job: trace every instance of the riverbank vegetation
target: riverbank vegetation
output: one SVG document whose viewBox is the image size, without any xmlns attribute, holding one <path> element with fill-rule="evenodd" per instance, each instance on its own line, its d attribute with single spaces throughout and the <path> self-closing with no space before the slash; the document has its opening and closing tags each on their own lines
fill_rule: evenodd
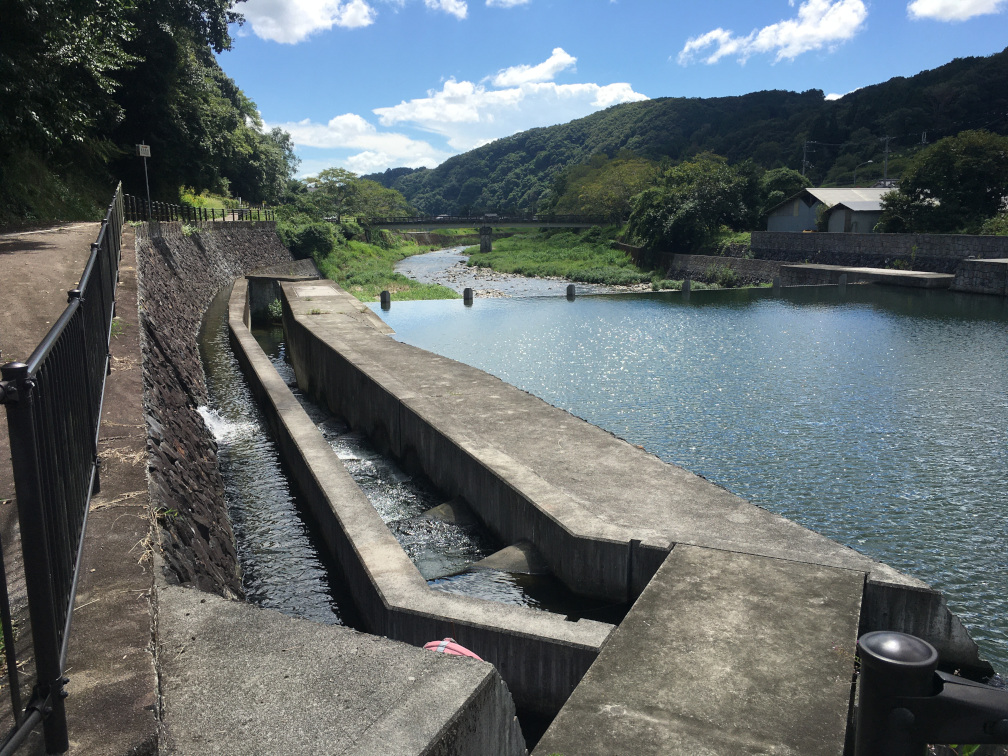
<svg viewBox="0 0 1008 756">
<path fill-rule="evenodd" d="M 544 278 L 560 278 L 578 282 L 614 285 L 631 285 L 651 282 L 653 274 L 637 267 L 626 252 L 613 247 L 612 243 L 623 231 L 618 225 L 604 228 L 598 227 L 579 233 L 564 229 L 517 235 L 495 241 L 491 252 L 480 252 L 478 246 L 468 249 L 469 258 L 468 265 L 492 268 L 496 271 Z"/>
</svg>

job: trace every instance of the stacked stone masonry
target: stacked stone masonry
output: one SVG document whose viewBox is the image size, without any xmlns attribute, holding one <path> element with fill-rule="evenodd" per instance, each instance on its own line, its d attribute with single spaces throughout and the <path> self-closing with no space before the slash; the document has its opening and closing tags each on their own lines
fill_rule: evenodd
<svg viewBox="0 0 1008 756">
<path fill-rule="evenodd" d="M 1008 259 L 998 259 L 996 260 L 965 260 L 957 271 L 955 280 L 950 288 L 954 291 L 965 291 L 974 293 L 989 294 L 1008 296 Z"/>
<path fill-rule="evenodd" d="M 149 490 L 168 582 L 189 585 L 227 597 L 242 596 L 241 578 L 217 460 L 217 448 L 197 408 L 207 403 L 207 392 L 196 341 L 204 312 L 215 294 L 239 276 L 256 269 L 290 260 L 290 255 L 277 238 L 273 223 L 209 223 L 186 235 L 180 224 L 155 224 L 137 226 L 137 257 L 144 374 L 144 409 L 148 432 Z"/>
</svg>

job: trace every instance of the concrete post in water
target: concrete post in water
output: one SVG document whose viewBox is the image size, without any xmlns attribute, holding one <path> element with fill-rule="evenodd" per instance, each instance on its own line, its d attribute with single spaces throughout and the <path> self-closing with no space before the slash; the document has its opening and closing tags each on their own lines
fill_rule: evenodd
<svg viewBox="0 0 1008 756">
<path fill-rule="evenodd" d="M 386 290 L 383 290 L 380 295 L 381 309 L 384 310 L 390 310 L 391 303 L 391 299 L 390 292 Z"/>
<path fill-rule="evenodd" d="M 848 274 L 844 273 L 839 276 L 838 283 L 841 294 L 845 294 L 847 286 L 848 278 Z"/>
<path fill-rule="evenodd" d="M 473 292 L 472 288 L 464 288 L 463 296 L 464 306 L 472 306 L 473 302 Z"/>
<path fill-rule="evenodd" d="M 781 281 L 781 276 L 773 276 L 772 289 L 774 293 L 779 294 L 782 286 Z"/>
<path fill-rule="evenodd" d="M 480 253 L 488 253 L 492 251 L 492 227 L 488 226 L 483 226 L 479 229 L 480 239 Z"/>
<path fill-rule="evenodd" d="M 576 290 L 575 285 L 572 283 L 567 286 L 566 291 L 566 296 L 568 300 L 573 301 L 576 295 Z"/>
</svg>

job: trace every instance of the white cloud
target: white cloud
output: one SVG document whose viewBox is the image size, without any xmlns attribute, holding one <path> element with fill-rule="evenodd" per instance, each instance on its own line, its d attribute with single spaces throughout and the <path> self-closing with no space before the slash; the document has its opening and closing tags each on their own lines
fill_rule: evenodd
<svg viewBox="0 0 1008 756">
<path fill-rule="evenodd" d="M 375 10 L 364 0 L 349 0 L 345 2 L 338 0 L 312 0 L 247 0 L 240 9 L 257 37 L 281 43 L 295 44 L 302 41 L 315 32 L 330 29 L 334 26 L 356 28 L 371 25 L 375 19 Z"/>
<path fill-rule="evenodd" d="M 827 101 L 833 101 L 841 99 L 845 95 L 836 93 L 830 93 L 825 95 L 824 100 Z"/>
<path fill-rule="evenodd" d="M 913 19 L 930 19 L 942 21 L 964 21 L 979 15 L 1000 13 L 1006 6 L 1007 0 L 914 0 L 907 5 L 908 15 Z"/>
<path fill-rule="evenodd" d="M 553 50 L 550 58 L 543 62 L 533 66 L 526 64 L 510 67 L 499 72 L 493 79 L 493 84 L 498 87 L 520 86 L 525 83 L 551 81 L 563 70 L 574 67 L 578 59 L 566 53 L 562 48 L 558 47 Z"/>
<path fill-rule="evenodd" d="M 466 19 L 468 8 L 465 0 L 424 0 L 426 6 L 431 9 L 441 10 L 455 16 L 459 19 Z"/>
<path fill-rule="evenodd" d="M 585 83 L 561 84 L 536 80 L 571 67 L 575 59 L 558 47 L 545 63 L 529 66 L 515 66 L 498 75 L 515 72 L 504 79 L 516 81 L 515 85 L 497 87 L 488 79 L 479 84 L 464 80 L 447 79 L 438 90 L 429 90 L 425 96 L 374 110 L 379 125 L 357 114 L 349 113 L 337 116 L 322 124 L 306 120 L 295 122 L 266 124 L 267 128 L 278 126 L 289 132 L 298 150 L 324 150 L 341 152 L 327 164 L 338 164 L 362 174 L 392 167 L 434 167 L 452 155 L 527 129 L 567 122 L 615 104 L 649 99 L 624 82 L 607 84 Z M 303 172 L 322 162 L 313 154 L 299 154 Z M 441 139 L 429 141 L 407 135 L 414 132 L 438 135 Z"/>
<path fill-rule="evenodd" d="M 427 97 L 404 101 L 398 105 L 374 110 L 383 126 L 407 124 L 445 137 L 452 149 L 460 151 L 471 149 L 499 138 L 530 128 L 567 122 L 614 104 L 648 99 L 645 95 L 635 92 L 627 82 L 604 85 L 586 83 L 561 85 L 550 82 L 527 82 L 517 86 L 500 89 L 489 89 L 471 82 L 448 79 L 440 91 L 429 91 Z"/>
<path fill-rule="evenodd" d="M 297 147 L 325 149 L 361 150 L 344 162 L 352 171 L 365 172 L 394 165 L 409 167 L 434 166 L 449 157 L 450 153 L 436 149 L 426 141 L 416 140 L 400 133 L 381 132 L 372 124 L 357 114 L 345 114 L 334 117 L 326 124 L 314 123 L 307 119 L 297 122 L 267 124 L 267 128 L 278 126 L 291 134 L 292 140 Z"/>
<path fill-rule="evenodd" d="M 867 8 L 862 0 L 807 0 L 799 6 L 797 18 L 789 19 L 755 30 L 745 36 L 737 36 L 732 31 L 718 28 L 688 40 L 678 56 L 678 62 L 686 66 L 699 56 L 705 63 L 712 64 L 725 57 L 736 56 L 742 63 L 755 54 L 776 52 L 776 61 L 794 58 L 803 53 L 824 48 L 829 49 L 852 38 L 859 32 L 867 17 Z"/>
<path fill-rule="evenodd" d="M 486 0 L 486 5 L 489 7 L 495 7 L 510 8 L 522 5 L 528 4 L 530 0 Z"/>
</svg>

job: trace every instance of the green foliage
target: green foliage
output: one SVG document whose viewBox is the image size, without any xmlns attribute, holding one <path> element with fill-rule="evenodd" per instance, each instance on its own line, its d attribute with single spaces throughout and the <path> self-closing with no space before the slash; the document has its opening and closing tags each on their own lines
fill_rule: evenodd
<svg viewBox="0 0 1008 756">
<path fill-rule="evenodd" d="M 580 234 L 568 231 L 518 235 L 495 241 L 491 253 L 482 253 L 473 248 L 467 265 L 488 267 L 501 272 L 546 278 L 553 277 L 579 282 L 614 285 L 629 285 L 650 282 L 651 274 L 636 267 L 626 253 L 612 247 L 609 243 L 619 232 L 618 227 L 610 227 L 606 230 L 585 232 Z"/>
<path fill-rule="evenodd" d="M 327 256 L 317 261 L 320 271 L 356 297 L 364 301 L 375 301 L 382 290 L 388 290 L 394 299 L 443 299 L 458 298 L 459 294 L 445 287 L 418 283 L 394 271 L 394 264 L 409 255 L 421 251 L 415 244 L 402 240 L 396 249 L 387 249 L 358 241 L 351 241 L 339 245 Z"/>
<path fill-rule="evenodd" d="M 736 271 L 728 265 L 711 265 L 706 270 L 704 276 L 711 283 L 713 283 L 722 288 L 734 288 L 740 285 L 740 280 Z"/>
<path fill-rule="evenodd" d="M 946 233 L 979 231 L 986 221 L 995 217 L 1008 199 L 1008 138 L 985 131 L 965 131 L 957 135 L 940 140 L 917 154 L 903 174 L 898 192 L 891 192 L 883 197 L 883 213 L 879 223 L 880 230 Z"/>
<path fill-rule="evenodd" d="M 666 170 L 659 185 L 643 192 L 635 198 L 628 225 L 628 233 L 649 248 L 688 252 L 694 251 L 707 242 L 725 226 L 731 229 L 747 228 L 754 221 L 762 204 L 759 189 L 758 171 L 750 163 L 731 167 L 723 157 L 705 153 Z"/>
<path fill-rule="evenodd" d="M 991 235 L 1008 236 L 1008 212 L 1002 212 L 997 215 L 990 218 L 985 221 L 980 230 L 981 234 Z"/>
<path fill-rule="evenodd" d="M 312 258 L 317 264 L 332 253 L 339 239 L 331 223 L 324 221 L 317 221 L 299 222 L 295 220 L 277 221 L 277 233 L 282 242 L 291 252 L 296 259 Z"/>
<path fill-rule="evenodd" d="M 612 161 L 605 154 L 593 156 L 589 163 L 569 167 L 558 176 L 553 186 L 553 201 L 546 211 L 562 215 L 579 215 L 605 218 L 614 222 L 623 222 L 630 213 L 632 198 L 653 184 L 659 172 L 658 165 L 654 162 L 623 153 Z"/>
<path fill-rule="evenodd" d="M 399 190 L 423 213 L 479 214 L 484 211 L 506 213 L 512 210 L 535 213 L 550 209 L 567 188 L 556 182 L 569 167 L 589 164 L 593 156 L 604 155 L 616 161 L 625 150 L 644 160 L 679 162 L 706 151 L 722 155 L 733 165 L 749 159 L 764 169 L 801 168 L 806 139 L 818 142 L 809 149 L 808 185 L 850 184 L 854 166 L 872 158 L 874 165 L 863 167 L 865 179 L 881 174 L 883 135 L 900 135 L 890 143 L 889 176 L 899 176 L 925 131 L 930 138 L 949 135 L 969 126 L 990 123 L 993 115 L 1008 112 L 1008 55 L 1006 51 L 985 58 L 960 58 L 938 69 L 860 89 L 834 101 L 826 101 L 821 90 L 802 92 L 764 91 L 737 97 L 707 98 L 661 98 L 615 106 L 570 123 L 518 133 L 450 159 L 433 169 L 395 169 L 365 177 Z M 767 197 L 779 190 L 785 200 L 793 185 L 770 187 Z M 1006 129 L 1003 118 L 993 125 Z"/>
<path fill-rule="evenodd" d="M 267 308 L 270 319 L 274 322 L 278 322 L 282 320 L 282 304 L 279 299 L 275 299 L 271 302 L 270 302 Z"/>
<path fill-rule="evenodd" d="M 265 132 L 255 106 L 220 68 L 213 54 L 230 47 L 229 24 L 242 21 L 227 0 L 10 0 L 3 5 L 4 43 L 0 51 L 0 200 L 32 192 L 13 165 L 20 160 L 37 160 L 59 182 L 79 186 L 74 192 L 90 192 L 90 182 L 103 183 L 102 195 L 108 195 L 114 178 L 121 178 L 128 193 L 145 193 L 144 164 L 134 156 L 134 144 L 151 144 L 150 185 L 153 198 L 173 202 L 178 186 L 192 186 L 196 195 L 206 189 L 225 195 L 233 193 L 250 202 L 276 201 L 297 165 L 289 135 L 278 128 Z M 4 211 L 23 220 L 91 217 L 70 203 L 49 197 Z"/>
</svg>

